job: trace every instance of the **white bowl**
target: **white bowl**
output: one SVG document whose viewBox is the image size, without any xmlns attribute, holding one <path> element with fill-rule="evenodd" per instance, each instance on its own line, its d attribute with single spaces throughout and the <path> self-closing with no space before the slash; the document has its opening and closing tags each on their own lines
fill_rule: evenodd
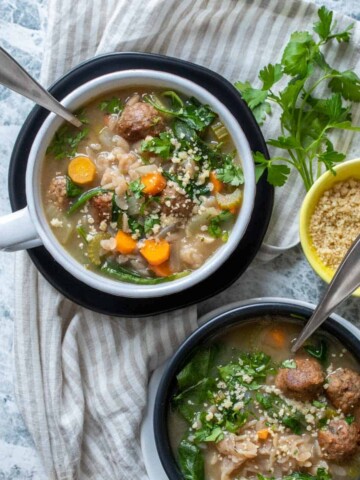
<svg viewBox="0 0 360 480">
<path fill-rule="evenodd" d="M 228 241 L 215 252 L 202 266 L 185 277 L 174 281 L 157 285 L 134 285 L 109 278 L 88 270 L 73 258 L 59 243 L 53 233 L 44 214 L 39 186 L 42 166 L 47 148 L 63 120 L 51 113 L 44 122 L 35 139 L 29 155 L 26 176 L 26 192 L 28 207 L 0 219 L 2 234 L 0 241 L 0 249 L 11 251 L 43 245 L 60 265 L 79 280 L 96 289 L 114 295 L 135 298 L 159 297 L 176 293 L 189 288 L 205 279 L 219 268 L 236 248 L 244 234 L 250 219 L 254 204 L 256 189 L 253 157 L 247 139 L 236 119 L 224 105 L 204 88 L 188 80 L 173 74 L 150 70 L 126 70 L 105 75 L 88 82 L 81 86 L 65 97 L 61 103 L 73 112 L 100 96 L 126 87 L 141 85 L 159 88 L 174 89 L 186 95 L 195 97 L 203 103 L 207 104 L 217 113 L 229 132 L 241 159 L 245 179 L 243 201 L 241 209 Z"/>
</svg>

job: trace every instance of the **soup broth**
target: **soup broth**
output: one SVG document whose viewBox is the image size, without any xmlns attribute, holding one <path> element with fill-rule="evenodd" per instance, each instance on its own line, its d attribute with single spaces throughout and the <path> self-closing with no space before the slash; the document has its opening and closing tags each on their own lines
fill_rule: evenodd
<svg viewBox="0 0 360 480">
<path fill-rule="evenodd" d="M 229 134 L 217 115 L 209 107 L 175 92 L 138 87 L 119 91 L 91 102 L 78 114 L 85 125 L 80 131 L 66 125 L 57 132 L 47 151 L 42 174 L 42 196 L 45 213 L 54 234 L 67 251 L 86 268 L 123 281 L 144 284 L 154 284 L 179 278 L 198 268 L 226 242 L 241 207 L 244 181 L 240 160 Z"/>
<path fill-rule="evenodd" d="M 270 479 L 305 480 L 353 479 L 360 477 L 359 439 L 360 423 L 360 379 L 358 362 L 335 338 L 325 333 L 314 336 L 304 348 L 294 356 L 289 349 L 300 331 L 299 325 L 281 317 L 260 317 L 256 322 L 246 323 L 231 330 L 197 351 L 192 359 L 177 376 L 177 390 L 173 397 L 168 419 L 169 437 L 174 454 L 186 480 L 266 480 Z"/>
</svg>

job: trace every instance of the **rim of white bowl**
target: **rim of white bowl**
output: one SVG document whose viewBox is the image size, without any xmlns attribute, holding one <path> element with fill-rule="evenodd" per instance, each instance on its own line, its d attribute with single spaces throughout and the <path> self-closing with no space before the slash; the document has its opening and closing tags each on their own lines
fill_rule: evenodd
<svg viewBox="0 0 360 480">
<path fill-rule="evenodd" d="M 88 270 L 81 263 L 74 259 L 58 241 L 52 231 L 43 211 L 39 182 L 41 175 L 41 167 L 45 157 L 46 149 L 57 129 L 63 124 L 63 120 L 54 114 L 50 114 L 44 122 L 37 135 L 30 151 L 26 175 L 26 192 L 29 211 L 38 233 L 45 247 L 58 263 L 79 280 L 96 289 L 113 295 L 134 298 L 148 298 L 168 295 L 179 292 L 199 283 L 217 270 L 234 251 L 245 232 L 251 217 L 255 198 L 256 190 L 254 166 L 251 150 L 245 135 L 237 121 L 228 109 L 213 95 L 204 88 L 191 81 L 173 74 L 151 70 L 133 69 L 107 74 L 87 82 L 73 91 L 62 100 L 62 104 L 73 111 L 90 102 L 100 96 L 132 85 L 137 86 L 148 86 L 164 88 L 173 88 L 187 95 L 194 96 L 204 103 L 209 104 L 217 114 L 228 130 L 231 136 L 240 157 L 245 179 L 243 202 L 240 212 L 227 242 L 222 246 L 199 268 L 188 275 L 177 280 L 157 285 L 140 285 L 122 282 Z"/>
</svg>

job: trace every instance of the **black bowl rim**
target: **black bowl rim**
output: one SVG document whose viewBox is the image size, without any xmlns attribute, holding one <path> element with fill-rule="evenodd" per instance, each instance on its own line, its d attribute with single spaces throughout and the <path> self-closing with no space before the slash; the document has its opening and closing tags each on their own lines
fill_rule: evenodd
<svg viewBox="0 0 360 480">
<path fill-rule="evenodd" d="M 167 424 L 167 413 L 168 403 L 176 375 L 186 363 L 191 356 L 195 348 L 203 343 L 223 329 L 232 327 L 238 323 L 262 315 L 289 315 L 294 321 L 298 320 L 304 323 L 310 317 L 314 310 L 312 305 L 285 299 L 255 299 L 251 302 L 247 303 L 242 302 L 229 305 L 211 312 L 203 317 L 205 322 L 192 333 L 180 346 L 176 352 L 171 358 L 162 375 L 157 391 L 155 400 L 153 422 L 156 448 L 162 465 L 167 475 L 170 480 L 184 480 L 170 447 Z M 336 337 L 354 356 L 360 363 L 360 340 L 347 328 L 339 322 L 336 315 L 331 315 L 320 329 Z"/>
</svg>

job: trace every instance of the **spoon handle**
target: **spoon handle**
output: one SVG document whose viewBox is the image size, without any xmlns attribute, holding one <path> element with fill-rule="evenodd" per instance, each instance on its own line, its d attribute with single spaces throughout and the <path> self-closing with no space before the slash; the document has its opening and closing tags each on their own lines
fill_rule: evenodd
<svg viewBox="0 0 360 480">
<path fill-rule="evenodd" d="M 323 297 L 292 348 L 292 352 L 296 352 L 303 344 L 337 307 L 341 303 L 353 293 L 360 285 L 360 234 L 352 245 L 338 268 Z"/>
<path fill-rule="evenodd" d="M 77 127 L 81 127 L 82 123 L 70 112 L 64 107 L 45 89 L 33 78 L 27 73 L 19 63 L 2 48 L 0 46 L 0 83 L 13 90 L 32 100 L 46 109 L 55 113 Z"/>
</svg>

